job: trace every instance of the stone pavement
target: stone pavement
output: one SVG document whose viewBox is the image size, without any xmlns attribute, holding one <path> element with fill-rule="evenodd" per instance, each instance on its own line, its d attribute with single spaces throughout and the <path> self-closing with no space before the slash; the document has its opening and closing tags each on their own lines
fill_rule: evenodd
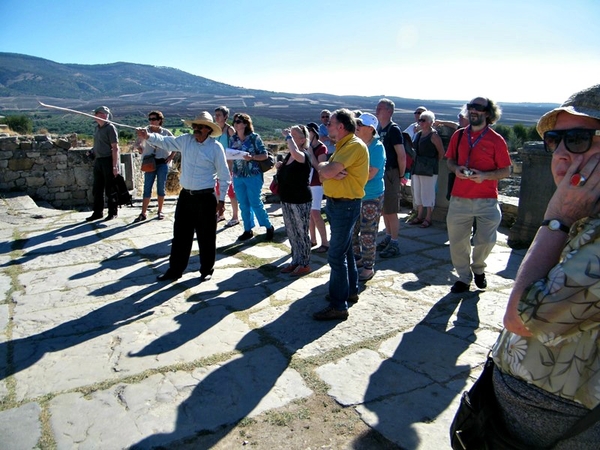
<svg viewBox="0 0 600 450">
<path fill-rule="evenodd" d="M 88 224 L 84 220 L 90 212 L 62 211 L 37 206 L 28 196 L 5 196 L 0 199 L 0 407 L 0 449 L 106 449 L 172 447 L 178 441 L 281 408 L 314 395 L 314 377 L 326 385 L 326 393 L 344 408 L 352 409 L 372 429 L 402 449 L 448 449 L 448 429 L 462 391 L 471 385 L 500 329 L 507 297 L 525 250 L 513 251 L 506 244 L 506 230 L 502 230 L 488 266 L 488 290 L 456 295 L 448 292 L 455 279 L 450 263 L 446 230 L 441 222 L 426 230 L 401 224 L 401 258 L 377 261 L 375 278 L 366 283 L 346 322 L 315 322 L 310 314 L 324 306 L 329 272 L 325 255 L 313 254 L 310 274 L 296 280 L 278 272 L 290 257 L 279 205 L 267 205 L 276 228 L 275 243 L 264 242 L 264 228 L 255 228 L 255 238 L 244 244 L 236 242 L 242 226 L 218 230 L 218 258 L 215 273 L 211 281 L 199 284 L 197 246 L 185 276 L 173 284 L 158 283 L 155 278 L 168 267 L 174 202 L 166 203 L 166 219 L 158 222 L 152 209 L 146 222 L 132 224 L 140 208 L 121 208 L 118 220 Z M 296 369 L 309 361 L 310 374 Z"/>
</svg>

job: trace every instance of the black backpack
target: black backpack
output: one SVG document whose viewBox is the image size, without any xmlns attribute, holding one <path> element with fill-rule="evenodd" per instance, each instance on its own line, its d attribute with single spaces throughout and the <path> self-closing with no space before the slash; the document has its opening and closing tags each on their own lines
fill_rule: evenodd
<svg viewBox="0 0 600 450">
<path fill-rule="evenodd" d="M 115 176 L 115 194 L 117 202 L 119 207 L 125 205 L 133 206 L 132 200 L 133 198 L 127 188 L 125 180 L 122 175 L 119 174 Z"/>
</svg>

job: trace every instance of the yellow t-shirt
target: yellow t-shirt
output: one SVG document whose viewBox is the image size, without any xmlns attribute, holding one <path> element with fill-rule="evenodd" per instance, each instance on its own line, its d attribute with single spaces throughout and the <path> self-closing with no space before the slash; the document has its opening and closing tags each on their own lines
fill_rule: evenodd
<svg viewBox="0 0 600 450">
<path fill-rule="evenodd" d="M 368 181 L 369 165 L 369 158 L 367 146 L 358 138 L 352 133 L 346 136 L 336 143 L 336 147 L 335 151 L 330 158 L 328 162 L 337 162 L 343 165 L 348 174 L 343 180 L 331 179 L 327 179 L 323 180 L 323 191 L 325 196 L 336 198 L 342 198 L 361 199 L 365 194 L 364 187 Z"/>
</svg>

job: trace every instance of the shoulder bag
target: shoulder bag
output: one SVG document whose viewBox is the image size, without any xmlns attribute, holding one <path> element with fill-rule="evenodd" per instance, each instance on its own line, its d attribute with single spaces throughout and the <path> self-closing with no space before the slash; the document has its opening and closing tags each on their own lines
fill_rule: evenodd
<svg viewBox="0 0 600 450">
<path fill-rule="evenodd" d="M 597 406 L 586 415 L 577 421 L 567 432 L 548 447 L 535 449 L 520 442 L 510 436 L 498 414 L 499 409 L 494 392 L 492 377 L 495 365 L 492 358 L 488 355 L 483 371 L 478 379 L 468 392 L 463 392 L 459 406 L 450 428 L 450 438 L 452 450 L 485 450 L 489 449 L 504 450 L 550 450 L 561 441 L 571 438 L 584 431 L 600 419 L 600 405 Z"/>
</svg>

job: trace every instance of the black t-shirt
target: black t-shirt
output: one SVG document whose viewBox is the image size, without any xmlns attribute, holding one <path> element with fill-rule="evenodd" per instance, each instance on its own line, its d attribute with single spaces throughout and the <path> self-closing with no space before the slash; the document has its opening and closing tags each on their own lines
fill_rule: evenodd
<svg viewBox="0 0 600 450">
<path fill-rule="evenodd" d="M 309 185 L 309 179 L 311 167 L 309 156 L 304 150 L 305 158 L 304 164 L 294 160 L 288 166 L 287 162 L 292 156 L 288 154 L 285 158 L 282 165 L 278 171 L 277 176 L 279 187 L 279 197 L 282 202 L 296 204 L 307 203 L 312 201 L 312 194 Z"/>
<path fill-rule="evenodd" d="M 378 128 L 378 133 L 385 149 L 386 157 L 385 169 L 390 169 L 399 168 L 398 163 L 397 154 L 394 146 L 400 144 L 404 144 L 402 132 L 398 125 L 391 121 L 385 128 Z"/>
</svg>

